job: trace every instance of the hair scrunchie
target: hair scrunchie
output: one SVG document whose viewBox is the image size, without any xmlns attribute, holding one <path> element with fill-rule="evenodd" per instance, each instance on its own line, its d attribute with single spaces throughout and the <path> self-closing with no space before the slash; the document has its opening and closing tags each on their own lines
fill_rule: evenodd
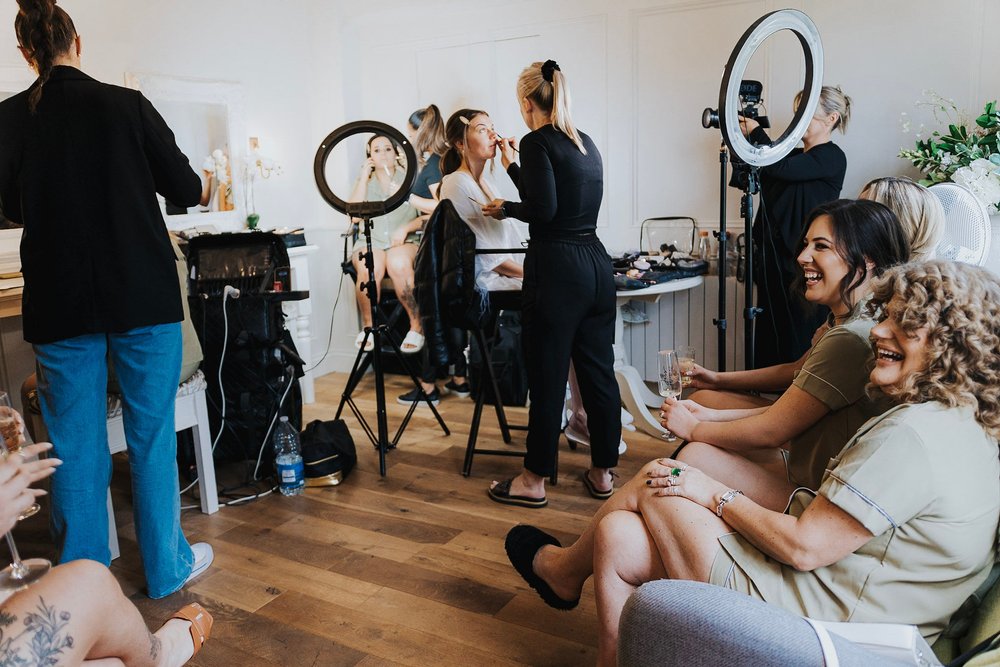
<svg viewBox="0 0 1000 667">
<path fill-rule="evenodd" d="M 555 70 L 556 71 L 562 71 L 556 61 L 550 59 L 544 62 L 541 67 L 541 73 L 544 80 L 550 83 L 552 83 Z"/>
</svg>

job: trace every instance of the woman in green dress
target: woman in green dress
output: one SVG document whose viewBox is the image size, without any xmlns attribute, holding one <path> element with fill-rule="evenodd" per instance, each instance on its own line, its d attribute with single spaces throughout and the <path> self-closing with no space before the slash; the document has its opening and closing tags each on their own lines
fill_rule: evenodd
<svg viewBox="0 0 1000 667">
<path fill-rule="evenodd" d="M 698 580 L 735 589 L 796 613 L 828 621 L 913 623 L 931 643 L 942 631 L 951 615 L 986 578 L 996 557 L 1000 504 L 1000 465 L 997 442 L 1000 419 L 1000 281 L 986 270 L 958 263 L 935 261 L 894 267 L 876 282 L 868 310 L 877 322 L 871 333 L 877 361 L 870 375 L 871 389 L 893 399 L 895 407 L 864 424 L 829 467 L 817 492 L 797 489 L 784 513 L 765 509 L 733 488 L 680 461 L 659 458 L 628 483 L 639 489 L 635 511 L 601 511 L 589 530 L 599 619 L 601 664 L 613 664 L 620 612 L 630 593 L 643 582 L 664 578 Z M 554 606 L 573 604 L 589 572 L 573 568 L 553 537 L 524 525 L 508 534 L 508 553 L 521 574 Z"/>
</svg>

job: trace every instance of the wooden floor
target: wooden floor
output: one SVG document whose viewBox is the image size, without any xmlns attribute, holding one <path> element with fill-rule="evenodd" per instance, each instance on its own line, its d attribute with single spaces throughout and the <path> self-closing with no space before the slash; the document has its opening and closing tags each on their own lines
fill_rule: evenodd
<svg viewBox="0 0 1000 667">
<path fill-rule="evenodd" d="M 535 523 L 571 543 L 600 503 L 587 496 L 579 477 L 589 464 L 589 449 L 571 450 L 560 440 L 560 484 L 548 488 L 549 507 L 541 510 L 506 507 L 490 501 L 485 492 L 490 480 L 510 477 L 520 470 L 520 458 L 479 455 L 469 479 L 460 473 L 473 405 L 471 400 L 444 396 L 439 408 L 452 433 L 446 438 L 426 408 L 419 408 L 396 450 L 388 454 L 388 476 L 379 478 L 377 454 L 353 418 L 347 419 L 359 451 L 359 466 L 342 486 L 308 490 L 303 497 L 272 495 L 207 516 L 194 509 L 182 513 L 182 524 L 189 541 L 210 541 L 217 555 L 213 567 L 184 590 L 162 601 L 146 599 L 133 529 L 126 464 L 118 460 L 113 484 L 122 553 L 111 569 L 153 629 L 184 603 L 198 600 L 216 616 L 212 640 L 192 664 L 210 666 L 287 665 L 489 665 L 506 664 L 569 665 L 592 664 L 595 658 L 596 622 L 592 586 L 588 583 L 581 605 L 573 612 L 559 612 L 545 606 L 509 565 L 502 546 L 505 533 L 518 522 Z M 317 402 L 304 408 L 304 421 L 333 418 L 346 376 L 334 373 L 316 381 Z M 648 459 L 665 453 L 664 445 L 645 435 L 624 432 L 629 448 L 618 469 L 627 479 Z M 43 516 L 28 520 L 17 532 L 25 556 L 52 553 Z M 406 410 L 394 398 L 408 389 L 399 376 L 387 376 L 390 428 L 398 424 Z M 356 395 L 363 414 L 375 414 L 374 384 L 370 376 Z M 480 440 L 503 447 L 494 415 L 485 413 Z M 512 423 L 525 423 L 526 409 L 510 409 Z M 524 431 L 515 433 L 512 447 L 523 448 Z"/>
</svg>

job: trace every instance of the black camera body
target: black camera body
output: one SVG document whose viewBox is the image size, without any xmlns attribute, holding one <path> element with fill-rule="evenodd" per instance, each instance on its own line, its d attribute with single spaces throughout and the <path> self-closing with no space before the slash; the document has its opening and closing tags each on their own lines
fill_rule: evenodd
<svg viewBox="0 0 1000 667">
<path fill-rule="evenodd" d="M 768 117 L 760 114 L 758 107 L 762 100 L 763 84 L 755 80 L 742 80 L 739 89 L 740 108 L 737 112 L 739 116 L 755 120 L 761 128 L 768 129 L 770 125 Z M 731 156 L 732 171 L 729 186 L 745 191 L 749 186 L 750 167 L 736 155 Z M 718 110 L 707 107 L 703 112 L 702 119 L 703 128 L 720 128 Z"/>
</svg>

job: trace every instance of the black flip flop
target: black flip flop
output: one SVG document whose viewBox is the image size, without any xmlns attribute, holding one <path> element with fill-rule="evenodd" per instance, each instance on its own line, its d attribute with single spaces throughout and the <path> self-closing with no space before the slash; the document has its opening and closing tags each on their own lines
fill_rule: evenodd
<svg viewBox="0 0 1000 667">
<path fill-rule="evenodd" d="M 547 497 L 535 498 L 525 496 L 511 495 L 510 491 L 513 478 L 499 482 L 487 490 L 489 497 L 496 502 L 503 504 L 518 506 L 536 509 L 547 507 Z"/>
<path fill-rule="evenodd" d="M 579 604 L 579 598 L 572 600 L 565 600 L 559 597 L 545 581 L 533 571 L 533 560 L 538 550 L 547 545 L 561 546 L 560 542 L 553 536 L 533 526 L 527 525 L 517 525 L 508 532 L 505 542 L 505 549 L 509 559 L 515 569 L 522 577 L 540 596 L 548 606 L 561 610 L 571 610 Z"/>
<path fill-rule="evenodd" d="M 589 476 L 589 471 L 584 471 L 582 476 L 583 482 L 590 496 L 595 499 L 605 500 L 611 497 L 615 491 L 612 483 L 612 488 L 606 491 L 599 491 L 592 481 Z"/>
</svg>

